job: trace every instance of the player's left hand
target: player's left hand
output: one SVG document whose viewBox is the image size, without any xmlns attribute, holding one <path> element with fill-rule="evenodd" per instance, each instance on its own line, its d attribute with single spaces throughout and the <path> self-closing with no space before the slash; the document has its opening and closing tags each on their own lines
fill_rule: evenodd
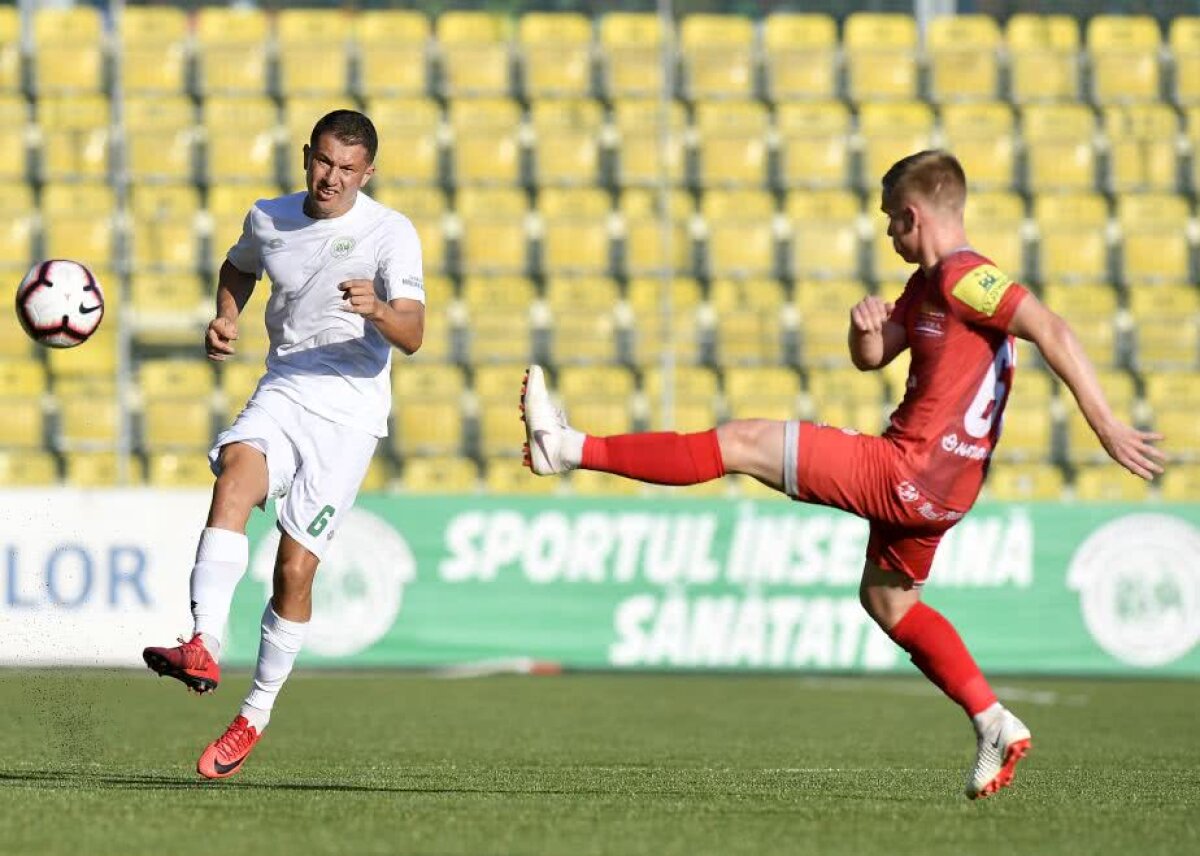
<svg viewBox="0 0 1200 856">
<path fill-rule="evenodd" d="M 379 312 L 380 302 L 376 296 L 373 281 L 365 279 L 354 279 L 341 282 L 338 287 L 343 293 L 344 302 L 342 308 L 347 311 L 369 318 L 373 317 Z"/>
<path fill-rule="evenodd" d="M 1154 476 L 1163 473 L 1167 457 L 1163 450 L 1153 444 L 1164 439 L 1161 434 L 1141 430 L 1115 420 L 1112 424 L 1097 432 L 1099 438 L 1107 453 L 1131 473 L 1146 480 L 1152 480 Z"/>
</svg>

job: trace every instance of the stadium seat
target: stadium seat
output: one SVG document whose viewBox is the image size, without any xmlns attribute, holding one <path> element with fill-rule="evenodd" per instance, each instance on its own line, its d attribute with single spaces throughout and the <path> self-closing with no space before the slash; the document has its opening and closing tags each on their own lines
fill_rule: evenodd
<svg viewBox="0 0 1200 856">
<path fill-rule="evenodd" d="M 588 97 L 592 91 L 592 23 L 585 15 L 574 12 L 527 12 L 521 16 L 518 24 L 517 39 L 520 55 L 523 93 L 530 99 L 553 97 Z"/>
<path fill-rule="evenodd" d="M 1075 474 L 1073 485 L 1076 498 L 1085 501 L 1120 502 L 1144 502 L 1149 496 L 1150 490 L 1147 482 L 1114 465 L 1101 464 L 1080 468 Z"/>
<path fill-rule="evenodd" d="M 21 48 L 21 26 L 20 17 L 16 4 L 8 4 L 0 8 L 0 93 L 19 93 L 22 87 Z"/>
<path fill-rule="evenodd" d="M 1066 425 L 1067 457 L 1073 463 L 1110 464 L 1109 458 L 1077 406 L 1070 405 L 1067 409 Z M 1131 407 L 1124 407 L 1114 401 L 1110 401 L 1117 417 L 1128 424 L 1134 424 Z M 1124 470 L 1112 464 L 1112 469 L 1124 473 Z"/>
<path fill-rule="evenodd" d="M 149 456 L 148 485 L 157 488 L 206 488 L 212 485 L 214 478 L 207 456 L 200 454 L 159 453 Z"/>
<path fill-rule="evenodd" d="M 443 273 L 446 269 L 446 216 L 447 206 L 444 192 L 437 187 L 425 186 L 372 186 L 373 197 L 382 203 L 404 214 L 411 220 L 418 233 L 421 243 L 423 269 L 427 276 Z"/>
<path fill-rule="evenodd" d="M 497 273 L 512 274 L 523 273 L 528 269 L 527 224 L 529 213 L 527 200 L 523 192 L 514 189 L 473 187 L 463 189 L 458 195 L 458 213 L 461 229 L 458 239 L 460 269 L 467 274 Z"/>
<path fill-rule="evenodd" d="M 671 271 L 681 274 L 690 273 L 692 269 L 692 241 L 689 230 L 689 222 L 693 212 L 693 204 L 690 196 L 682 191 L 673 191 L 669 198 L 670 212 L 659 211 L 661 200 L 658 195 L 641 189 L 625 190 L 620 196 L 619 203 L 622 220 L 621 263 L 623 271 L 629 276 L 642 276 Z"/>
<path fill-rule="evenodd" d="M 179 94 L 185 90 L 188 56 L 188 21 L 183 9 L 160 6 L 151 7 L 130 5 L 124 9 L 120 18 L 121 86 L 129 93 Z"/>
<path fill-rule="evenodd" d="M 132 194 L 132 229 L 130 245 L 130 255 L 135 269 L 141 272 L 164 271 L 180 272 L 197 270 L 200 265 L 200 246 L 197 224 L 199 205 L 198 196 L 190 186 L 177 187 L 165 186 L 144 186 L 135 188 Z"/>
<path fill-rule="evenodd" d="M 237 361 L 226 361 L 220 364 L 220 389 L 222 404 L 223 425 L 231 424 L 250 399 L 264 373 L 263 366 L 254 363 Z"/>
<path fill-rule="evenodd" d="M 391 9 L 365 9 L 358 12 L 353 21 L 358 53 L 358 92 L 365 97 L 423 97 L 428 91 L 427 50 L 432 32 L 429 20 L 423 12 L 413 10 Z"/>
<path fill-rule="evenodd" d="M 760 190 L 739 190 L 725 191 L 711 190 L 704 195 L 701 204 L 701 215 L 706 225 L 706 268 L 711 277 L 768 277 L 776 274 L 775 229 L 775 203 L 771 194 Z"/>
<path fill-rule="evenodd" d="M 591 185 L 596 183 L 600 174 L 601 135 L 604 125 L 604 112 L 598 101 L 561 98 L 539 100 L 532 103 L 530 109 L 530 121 L 534 136 L 534 182 L 541 187 L 552 185 Z"/>
<path fill-rule="evenodd" d="M 198 132 L 191 101 L 183 95 L 161 95 L 131 96 L 125 100 L 123 109 L 125 157 L 131 181 L 138 183 L 149 181 L 189 182 L 194 179 L 193 150 Z"/>
<path fill-rule="evenodd" d="M 1117 198 L 1117 217 L 1121 230 L 1121 259 L 1120 270 L 1122 281 L 1128 286 L 1163 283 L 1186 283 L 1191 281 L 1190 258 L 1191 250 L 1187 235 L 1190 217 L 1189 205 L 1184 197 L 1166 193 L 1124 194 Z"/>
<path fill-rule="evenodd" d="M 1174 110 L 1163 104 L 1134 104 L 1106 107 L 1103 111 L 1103 121 L 1108 144 L 1107 188 L 1115 192 L 1144 191 L 1172 192 L 1177 188 L 1179 176 L 1177 150 L 1180 130 L 1178 117 Z"/>
<path fill-rule="evenodd" d="M 98 92 L 103 88 L 104 44 L 103 23 L 99 9 L 89 5 L 75 5 L 65 8 L 42 8 L 34 14 L 32 27 L 34 88 L 39 97 L 52 93 L 63 94 L 78 94 Z"/>
<path fill-rule="evenodd" d="M 817 280 L 803 280 L 796 283 L 794 298 L 800 327 L 801 363 L 808 367 L 828 365 L 845 366 L 847 358 L 847 334 L 850 308 L 868 293 L 863 282 L 847 279 L 825 281 Z"/>
<path fill-rule="evenodd" d="M 18 281 L 28 267 L 34 262 L 33 239 L 35 234 L 36 218 L 35 213 L 31 211 L 0 213 L 0 269 L 6 270 L 14 282 Z"/>
<path fill-rule="evenodd" d="M 1152 409 L 1157 410 L 1178 407 L 1195 411 L 1200 410 L 1200 371 L 1193 370 L 1189 371 L 1181 371 L 1154 373 L 1145 378 L 1146 388 L 1146 398 Z"/>
<path fill-rule="evenodd" d="M 662 49 L 666 35 L 663 31 L 661 18 L 654 13 L 612 11 L 606 13 L 600 18 L 599 31 L 603 88 L 605 95 L 613 100 L 635 97 L 657 97 L 665 85 Z"/>
<path fill-rule="evenodd" d="M 278 93 L 285 96 L 314 95 L 338 96 L 348 92 L 350 87 L 348 46 L 353 34 L 353 20 L 347 11 L 339 9 L 305 9 L 283 8 L 275 16 L 278 74 Z"/>
<path fill-rule="evenodd" d="M 1011 107 L 1000 102 L 949 103 L 942 108 L 941 121 L 947 148 L 952 151 L 962 164 L 970 190 L 1008 190 L 1014 186 L 1015 164 L 1015 123 Z"/>
<path fill-rule="evenodd" d="M 111 449 L 118 441 L 121 429 L 122 411 L 118 398 L 112 394 L 60 395 L 57 400 L 58 414 L 58 429 L 57 438 L 58 448 L 67 450 L 92 448 Z"/>
<path fill-rule="evenodd" d="M 917 72 L 916 53 L 918 45 L 918 35 L 915 21 L 911 15 L 864 12 L 853 12 L 845 19 L 843 42 L 847 71 L 847 95 L 854 102 L 884 100 L 909 101 L 917 96 Z"/>
<path fill-rule="evenodd" d="M 1186 16 L 1180 15 L 1171 20 L 1169 32 L 1169 42 L 1174 69 L 1173 82 L 1173 93 L 1175 102 L 1182 106 L 1194 106 L 1200 104 L 1200 16 Z"/>
<path fill-rule="evenodd" d="M 199 400 L 180 398 L 159 398 L 147 400 L 142 409 L 142 448 L 148 453 L 175 451 L 187 451 L 201 453 L 208 449 L 214 436 L 211 410 L 208 400 Z"/>
<path fill-rule="evenodd" d="M 724 383 L 724 394 L 731 419 L 756 418 L 786 420 L 798 418 L 801 391 L 799 377 L 789 369 L 777 366 L 751 367 L 730 367 L 725 370 Z"/>
<path fill-rule="evenodd" d="M 541 270 L 548 275 L 580 274 L 585 275 L 603 275 L 609 273 L 613 256 L 610 237 L 610 201 L 608 192 L 594 188 L 565 189 L 561 188 L 546 188 L 540 194 L 538 204 L 541 225 L 540 256 Z"/>
<path fill-rule="evenodd" d="M 32 342 L 24 333 L 17 318 L 16 312 L 7 312 L 0 313 L 0 361 L 26 361 L 32 356 L 34 346 Z M 14 281 L 23 274 L 23 271 L 12 271 L 11 275 Z M 2 249 L 2 233 L 4 221 L 0 217 L 0 249 Z M 0 265 L 3 265 L 3 258 L 0 256 Z"/>
<path fill-rule="evenodd" d="M 1135 339 L 1134 364 L 1140 372 L 1173 371 L 1191 371 L 1196 369 L 1200 360 L 1200 315 L 1193 314 L 1179 318 L 1157 313 L 1134 318 L 1134 335 Z"/>
<path fill-rule="evenodd" d="M 474 493 L 479 487 L 478 467 L 472 460 L 461 457 L 430 457 L 412 458 L 406 461 L 401 476 L 401 486 L 406 492 L 419 493 Z"/>
<path fill-rule="evenodd" d="M 618 359 L 615 318 L 614 313 L 619 297 L 615 281 L 604 277 L 552 277 L 546 284 L 546 299 L 552 320 L 550 350 L 555 365 L 587 364 L 606 364 Z"/>
<path fill-rule="evenodd" d="M 440 392 L 434 397 L 412 396 L 396 399 L 393 408 L 391 443 L 394 450 L 401 457 L 433 455 L 451 455 L 460 453 L 463 447 L 464 437 L 461 400 L 459 395 Z M 413 368 L 417 372 L 434 366 Z"/>
<path fill-rule="evenodd" d="M 997 97 L 999 77 L 999 63 L 998 54 L 1002 39 L 998 25 L 992 16 L 979 14 L 961 14 L 932 18 L 926 34 L 926 45 L 929 57 L 930 89 L 933 102 L 944 102 L 969 99 L 989 101 Z"/>
<path fill-rule="evenodd" d="M 265 97 L 258 96 L 226 97 L 222 96 L 210 96 L 203 102 L 203 121 L 205 136 L 205 177 L 208 184 L 219 184 L 228 181 L 265 184 L 276 181 L 276 132 L 279 125 L 275 104 Z"/>
<path fill-rule="evenodd" d="M 894 101 L 861 104 L 859 112 L 859 128 L 864 140 L 862 167 L 859 178 L 860 184 L 873 194 L 877 194 L 881 178 L 894 163 L 904 157 L 933 146 L 934 117 L 931 109 L 922 102 Z"/>
<path fill-rule="evenodd" d="M 771 279 L 718 279 L 710 285 L 710 300 L 715 322 L 717 363 L 721 365 L 737 365 L 776 364 L 782 360 L 782 345 L 780 312 L 785 303 L 783 289 L 778 281 Z"/>
<path fill-rule="evenodd" d="M 1056 501 L 1060 499 L 1065 482 L 1062 471 L 1052 464 L 1040 463 L 1019 465 L 1006 463 L 990 468 L 985 486 L 988 498 L 1000 501 L 1015 502 L 1045 500 Z"/>
<path fill-rule="evenodd" d="M 1161 496 L 1164 501 L 1194 503 L 1200 500 L 1200 465 L 1177 465 L 1170 468 L 1162 479 L 1161 484 Z M 0 463 L 0 479 L 2 479 L 3 463 Z"/>
<path fill-rule="evenodd" d="M 210 365 L 207 361 L 187 359 L 156 359 L 143 361 L 138 372 L 139 390 L 145 398 L 209 398 L 215 390 L 215 383 Z"/>
<path fill-rule="evenodd" d="M 297 190 L 304 189 L 304 173 L 302 159 L 302 150 L 311 140 L 311 131 L 320 118 L 332 111 L 342 109 L 359 110 L 358 105 L 353 98 L 344 94 L 313 94 L 287 95 L 282 98 L 283 108 L 282 115 L 284 164 L 290 174 L 290 186 Z"/>
<path fill-rule="evenodd" d="M 1038 233 L 1038 280 L 1044 282 L 1101 282 L 1109 280 L 1108 247 L 1108 209 L 1103 197 L 1092 193 L 1070 193 L 1066 194 L 1041 194 L 1034 199 L 1034 219 Z"/>
<path fill-rule="evenodd" d="M 58 481 L 57 465 L 52 455 L 45 451 L 11 450 L 0 448 L 0 485 L 7 487 L 28 487 L 50 485 Z"/>
<path fill-rule="evenodd" d="M 1045 303 L 1070 321 L 1081 323 L 1088 323 L 1103 320 L 1112 320 L 1116 314 L 1118 306 L 1117 294 L 1110 286 L 1097 284 L 1085 284 L 1064 285 L 1052 283 L 1043 286 L 1042 297 Z"/>
<path fill-rule="evenodd" d="M 512 363 L 529 362 L 531 354 L 533 329 L 530 314 L 530 306 L 533 301 L 533 288 L 529 280 L 515 276 L 479 277 L 469 276 L 463 283 L 463 301 L 466 309 L 468 325 L 467 330 L 468 349 L 471 362 L 478 364 L 491 362 Z"/>
<path fill-rule="evenodd" d="M 43 254 L 49 258 L 85 258 L 89 266 L 111 267 L 115 258 L 115 221 L 112 212 L 84 214 L 52 212 L 44 208 L 42 221 L 43 237 Z"/>
<path fill-rule="evenodd" d="M 0 398 L 7 399 L 18 397 L 23 398 L 36 398 L 43 395 L 47 390 L 47 382 L 45 369 L 41 362 L 31 359 L 0 360 Z"/>
<path fill-rule="evenodd" d="M 523 466 L 520 459 L 501 456 L 493 456 L 486 461 L 484 483 L 489 493 L 500 495 L 550 495 L 558 493 L 563 487 L 563 480 L 556 478 L 538 478 Z"/>
<path fill-rule="evenodd" d="M 756 102 L 744 101 L 711 101 L 698 103 L 695 108 L 695 129 L 698 135 L 698 178 L 702 187 L 765 187 L 767 183 L 769 116 L 765 108 Z"/>
<path fill-rule="evenodd" d="M 504 401 L 488 400 L 480 402 L 478 413 L 478 445 L 477 452 L 484 457 L 502 457 L 514 458 L 519 464 L 522 445 L 526 440 L 515 397 Z M 519 379 L 521 368 L 514 366 L 515 376 Z"/>
<path fill-rule="evenodd" d="M 41 170 L 43 181 L 102 181 L 108 179 L 111 138 L 109 101 L 100 95 L 43 95 L 36 103 L 37 120 L 41 130 Z"/>
<path fill-rule="evenodd" d="M 1041 193 L 1052 191 L 1091 191 L 1096 185 L 1096 161 L 1093 139 L 1095 131 L 1095 119 L 1090 109 L 1082 104 L 1031 104 L 1023 110 L 1023 129 L 1027 150 L 1026 188 Z"/>
<path fill-rule="evenodd" d="M 631 312 L 632 362 L 639 366 L 649 366 L 660 362 L 665 351 L 670 348 L 681 364 L 694 365 L 699 359 L 699 336 L 696 316 L 701 300 L 699 285 L 693 278 L 675 277 L 671 283 L 671 303 L 670 336 L 663 316 L 662 279 L 637 277 L 631 280 L 628 287 L 627 300 Z"/>
<path fill-rule="evenodd" d="M 1010 63 L 1010 91 L 1014 103 L 1025 104 L 1034 101 L 1075 101 L 1079 96 L 1079 62 L 1080 32 L 1076 18 L 1067 14 L 1043 15 L 1018 13 L 1011 16 L 1006 25 L 1006 39 Z"/>
<path fill-rule="evenodd" d="M 216 6 L 202 6 L 196 14 L 194 35 L 196 40 L 198 87 L 203 94 L 262 94 L 266 91 L 269 26 L 267 15 L 261 8 L 245 5 L 235 5 L 227 8 Z"/>
<path fill-rule="evenodd" d="M 441 94 L 454 99 L 464 96 L 507 96 L 511 92 L 510 69 L 510 31 L 508 19 L 492 12 L 453 10 L 441 13 L 434 24 L 440 58 L 441 78 Z"/>
<path fill-rule="evenodd" d="M 32 165 L 29 160 L 29 150 L 30 136 L 33 130 L 29 117 L 29 109 L 25 99 L 15 94 L 0 94 L 0 144 L 9 155 L 0 166 L 0 178 L 5 179 L 9 186 L 18 186 L 25 183 L 30 178 Z M 0 44 L 0 61 L 2 61 L 3 46 Z"/>
<path fill-rule="evenodd" d="M 650 413 L 650 430 L 700 431 L 707 430 L 718 424 L 716 405 L 719 397 L 717 377 L 711 369 L 698 366 L 676 365 L 669 374 L 672 417 L 667 421 L 663 406 L 668 377 L 662 368 L 655 366 L 648 366 L 643 374 L 643 394 Z"/>
<path fill-rule="evenodd" d="M 466 381 L 461 367 L 449 364 L 439 364 L 417 365 L 407 361 L 395 361 L 392 368 L 392 390 L 395 404 L 398 407 L 415 400 L 438 398 L 459 400 L 466 390 Z"/>
<path fill-rule="evenodd" d="M 1001 438 L 995 454 L 998 459 L 1008 461 L 1038 461 L 1046 458 L 1052 449 L 1053 429 L 1054 421 L 1051 409 L 1044 405 L 1025 406 L 1017 402 L 1010 402 L 1005 411 Z M 1017 380 L 1017 387 L 1027 378 L 1022 377 Z"/>
<path fill-rule="evenodd" d="M 171 271 L 156 273 L 136 273 L 130 278 L 131 317 L 132 331 L 136 344 L 150 346 L 196 346 L 203 341 L 203 329 L 213 315 L 212 302 L 206 281 L 194 275 Z"/>
<path fill-rule="evenodd" d="M 1029 272 L 1025 248 L 1024 227 L 1025 217 L 1024 204 L 1019 196 L 1010 192 L 969 193 L 965 213 L 965 227 L 978 250 L 1014 279 L 1025 282 Z"/>
<path fill-rule="evenodd" d="M 764 17 L 762 33 L 766 86 L 770 100 L 780 106 L 791 100 L 821 100 L 833 98 L 837 93 L 836 61 L 838 42 L 836 23 L 830 15 L 784 12 L 773 12 Z"/>
<path fill-rule="evenodd" d="M 457 98 L 450 103 L 448 116 L 453 135 L 452 165 L 454 182 L 459 185 L 470 184 L 492 184 L 515 185 L 520 181 L 520 140 L 521 110 L 515 101 L 499 98 Z"/>
<path fill-rule="evenodd" d="M 850 145 L 851 121 L 848 109 L 840 102 L 796 102 L 778 104 L 776 115 L 776 123 L 779 139 L 780 181 L 786 187 L 843 187 L 850 179 Z"/>
<path fill-rule="evenodd" d="M 139 485 L 144 481 L 144 470 L 139 458 L 132 455 L 125 456 L 125 478 L 121 473 L 121 458 L 118 453 L 111 451 L 84 451 L 70 453 L 64 456 L 65 466 L 65 483 L 71 486 L 86 488 L 98 488 L 113 487 L 125 484 Z"/>
<path fill-rule="evenodd" d="M 0 449 L 40 449 L 44 444 L 44 415 L 41 395 L 25 396 L 5 397 L 0 403 L 6 418 L 0 421 Z"/>
<path fill-rule="evenodd" d="M 47 366 L 58 390 L 62 379 L 101 378 L 111 381 L 116 375 L 118 360 L 118 340 L 116 318 L 108 316 L 116 314 L 106 305 L 105 320 L 88 341 L 86 348 L 62 349 L 53 349 L 46 352 Z"/>
<path fill-rule="evenodd" d="M 683 17 L 679 27 L 680 50 L 682 63 L 682 90 L 689 99 L 731 98 L 744 99 L 756 95 L 755 26 L 752 20 L 742 15 L 694 13 Z"/>
<path fill-rule="evenodd" d="M 684 181 L 686 163 L 684 143 L 687 126 L 686 114 L 681 104 L 672 101 L 666 107 L 657 99 L 624 99 L 613 103 L 613 121 L 618 139 L 616 182 L 623 187 L 657 185 L 664 173 L 671 184 L 678 185 Z M 663 150 L 664 123 L 667 127 L 667 135 L 665 161 Z"/>
<path fill-rule="evenodd" d="M 1160 433 L 1166 438 L 1161 445 L 1173 461 L 1184 460 L 1194 462 L 1200 459 L 1200 421 L 1194 408 L 1173 404 L 1158 408 L 1153 415 L 1152 421 L 1154 430 Z"/>
<path fill-rule="evenodd" d="M 1160 88 L 1159 55 L 1161 47 L 1161 36 L 1156 19 L 1147 15 L 1110 15 L 1100 14 L 1089 19 L 1086 32 L 1088 55 L 1091 67 L 1091 97 L 1098 104 L 1134 101 L 1158 101 Z"/>
<path fill-rule="evenodd" d="M 859 218 L 861 214 L 861 203 L 852 192 L 841 190 L 821 190 L 808 192 L 796 191 L 788 194 L 785 205 L 785 214 L 790 227 L 790 274 L 799 279 L 829 278 L 834 279 L 854 278 L 859 275 L 861 247 Z"/>
</svg>

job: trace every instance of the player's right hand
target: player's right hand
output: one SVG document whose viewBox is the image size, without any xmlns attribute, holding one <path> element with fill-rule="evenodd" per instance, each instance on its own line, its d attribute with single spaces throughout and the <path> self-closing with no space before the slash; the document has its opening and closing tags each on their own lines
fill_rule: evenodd
<svg viewBox="0 0 1200 856">
<path fill-rule="evenodd" d="M 894 308 L 893 304 L 884 300 L 876 295 L 868 295 L 852 307 L 850 314 L 853 328 L 859 333 L 878 333 L 882 332 L 884 325 L 890 317 Z"/>
<path fill-rule="evenodd" d="M 222 361 L 235 353 L 234 341 L 238 338 L 237 322 L 231 318 L 221 317 L 216 317 L 209 324 L 206 332 L 205 347 L 208 358 L 215 361 Z"/>
</svg>

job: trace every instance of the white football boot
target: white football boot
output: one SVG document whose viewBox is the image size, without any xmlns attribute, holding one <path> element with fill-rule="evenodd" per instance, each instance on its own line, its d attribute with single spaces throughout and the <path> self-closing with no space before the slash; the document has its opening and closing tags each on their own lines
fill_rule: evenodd
<svg viewBox="0 0 1200 856">
<path fill-rule="evenodd" d="M 1028 728 L 1007 709 L 1002 708 L 982 730 L 978 736 L 976 761 L 968 776 L 965 791 L 967 798 L 974 799 L 986 797 L 1011 784 L 1017 764 L 1031 748 L 1031 734 Z"/>
<path fill-rule="evenodd" d="M 546 386 L 544 372 L 539 365 L 533 364 L 527 369 L 521 395 L 521 411 L 526 430 L 525 461 L 534 474 L 543 476 L 562 473 L 578 466 L 578 448 L 573 456 L 564 453 L 567 447 L 582 446 L 582 436 L 570 428 L 562 410 L 554 406 Z"/>
</svg>

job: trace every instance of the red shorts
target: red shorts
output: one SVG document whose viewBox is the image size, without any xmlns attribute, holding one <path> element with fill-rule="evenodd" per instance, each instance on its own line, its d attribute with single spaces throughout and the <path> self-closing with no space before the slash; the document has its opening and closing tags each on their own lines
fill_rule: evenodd
<svg viewBox="0 0 1200 856">
<path fill-rule="evenodd" d="M 927 579 L 940 538 L 962 517 L 966 510 L 948 509 L 924 495 L 903 466 L 895 446 L 885 438 L 807 422 L 787 422 L 785 432 L 784 489 L 796 500 L 842 509 L 867 519 L 871 526 L 866 558 L 881 568 L 905 574 L 919 584 Z"/>
</svg>

